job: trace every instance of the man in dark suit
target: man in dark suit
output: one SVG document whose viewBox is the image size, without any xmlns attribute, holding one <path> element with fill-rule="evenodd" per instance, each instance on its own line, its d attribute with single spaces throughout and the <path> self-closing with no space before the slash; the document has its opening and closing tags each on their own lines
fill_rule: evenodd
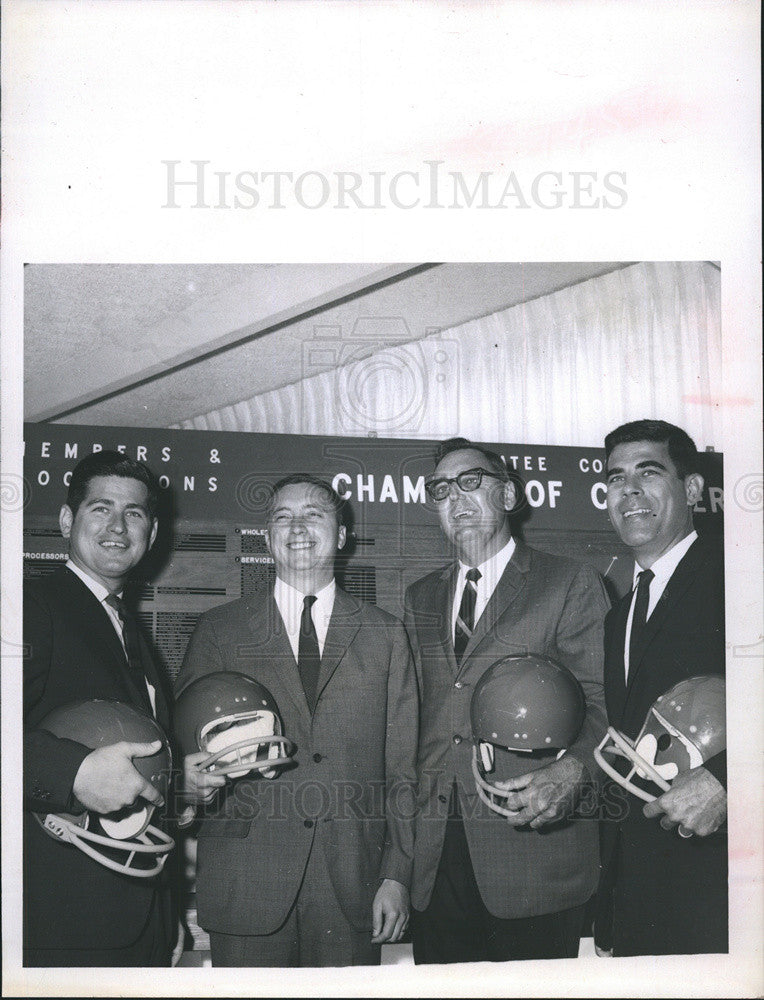
<svg viewBox="0 0 764 1000">
<path fill-rule="evenodd" d="M 60 511 L 60 529 L 70 546 L 67 565 L 49 577 L 29 582 L 24 591 L 24 640 L 30 652 L 24 663 L 24 964 L 30 966 L 144 966 L 169 964 L 174 929 L 168 893 L 162 878 L 137 878 L 115 873 L 73 847 L 56 841 L 45 832 L 32 814 L 66 813 L 80 816 L 86 809 L 104 815 L 132 805 L 140 797 L 157 806 L 162 796 L 133 766 L 132 759 L 156 754 L 161 744 L 121 742 L 94 750 L 72 740 L 59 738 L 39 726 L 51 711 L 71 703 L 96 699 L 117 700 L 154 716 L 164 730 L 169 726 L 168 707 L 157 670 L 143 639 L 131 658 L 126 651 L 122 619 L 109 602 L 120 596 L 129 574 L 156 538 L 158 487 L 149 469 L 119 453 L 103 451 L 84 458 L 73 471 L 66 501 Z"/>
<path fill-rule="evenodd" d="M 197 899 L 199 924 L 210 932 L 213 966 L 332 966 L 378 964 L 381 943 L 399 941 L 407 924 L 413 844 L 414 789 L 418 702 L 413 660 L 403 625 L 384 611 L 358 601 L 335 586 L 334 559 L 347 538 L 338 495 L 318 478 L 296 474 L 275 485 L 268 516 L 267 544 L 275 564 L 276 582 L 266 599 L 242 599 L 202 615 L 191 641 L 177 683 L 177 693 L 208 672 L 237 670 L 265 686 L 277 701 L 286 736 L 297 745 L 292 766 L 270 779 L 250 776 L 231 781 L 193 769 L 204 753 L 186 757 L 186 788 L 199 803 L 221 788 L 216 805 L 201 819 L 198 844 Z"/>
<path fill-rule="evenodd" d="M 585 907 L 597 884 L 598 846 L 596 823 L 571 817 L 583 785 L 595 771 L 591 753 L 605 729 L 602 683 L 602 626 L 608 603 L 602 580 L 592 567 L 534 550 L 513 537 L 508 513 L 520 503 L 518 488 L 499 456 L 460 438 L 442 444 L 427 489 L 438 510 L 442 529 L 455 549 L 456 561 L 414 583 L 406 594 L 406 621 L 420 673 L 422 706 L 419 754 L 419 804 L 412 893 L 414 958 L 417 963 L 576 957 Z M 575 742 L 562 758 L 506 783 L 508 808 L 517 812 L 514 818 L 499 816 L 479 800 L 471 767 L 470 703 L 476 683 L 493 663 L 508 655 L 531 653 L 547 655 L 570 669 L 584 687 L 587 717 Z"/>
<path fill-rule="evenodd" d="M 698 536 L 693 527 L 692 508 L 702 497 L 703 480 L 697 470 L 697 448 L 684 430 L 662 421 L 640 420 L 619 427 L 605 437 L 609 514 L 616 531 L 635 557 L 634 588 L 611 610 L 606 622 L 606 699 L 609 723 L 632 741 L 637 737 L 655 700 L 678 682 L 697 675 L 725 673 L 723 554 L 719 545 Z M 595 939 L 599 948 L 617 955 L 676 954 L 727 951 L 726 753 L 720 753 L 702 766 L 678 775 L 669 791 L 645 806 L 629 795 L 627 816 L 618 824 L 605 824 L 603 883 Z M 637 624 L 639 590 L 645 588 L 645 619 Z"/>
</svg>

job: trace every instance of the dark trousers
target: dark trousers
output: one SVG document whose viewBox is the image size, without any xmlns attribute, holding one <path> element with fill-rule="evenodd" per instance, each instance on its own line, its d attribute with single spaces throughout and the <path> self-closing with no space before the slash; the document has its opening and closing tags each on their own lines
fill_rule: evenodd
<svg viewBox="0 0 764 1000">
<path fill-rule="evenodd" d="M 336 897 L 331 881 L 319 832 L 317 831 L 299 893 L 284 924 L 273 933 L 262 935 L 234 935 L 211 931 L 210 936 L 212 964 L 216 967 L 336 967 L 380 964 L 381 946 L 371 944 L 371 929 L 358 931 L 349 924 Z"/>
<path fill-rule="evenodd" d="M 155 893 L 146 923 L 137 940 L 126 947 L 105 949 L 49 949 L 25 948 L 23 952 L 23 966 L 28 967 L 169 967 L 174 941 L 174 928 L 168 927 L 166 909 L 159 893 Z"/>
<path fill-rule="evenodd" d="M 569 909 L 528 918 L 506 919 L 493 916 L 484 905 L 475 878 L 462 820 L 454 817 L 447 820 L 445 840 L 431 900 L 425 911 L 412 910 L 412 934 L 414 959 L 417 964 L 515 960 L 577 957 L 586 908 L 586 903 Z"/>
</svg>

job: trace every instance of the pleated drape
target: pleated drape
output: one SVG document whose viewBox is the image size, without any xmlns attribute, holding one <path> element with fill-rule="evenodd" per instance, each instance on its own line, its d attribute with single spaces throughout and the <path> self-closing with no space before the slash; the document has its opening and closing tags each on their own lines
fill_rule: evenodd
<svg viewBox="0 0 764 1000">
<path fill-rule="evenodd" d="M 624 421 L 645 417 L 662 418 L 686 428 L 700 448 L 720 445 L 721 341 L 719 268 L 708 262 L 641 262 L 409 343 L 394 343 L 362 359 L 176 424 L 180 428 L 302 434 L 415 438 L 440 438 L 458 434 L 477 440 L 597 447 L 606 432 Z"/>
</svg>

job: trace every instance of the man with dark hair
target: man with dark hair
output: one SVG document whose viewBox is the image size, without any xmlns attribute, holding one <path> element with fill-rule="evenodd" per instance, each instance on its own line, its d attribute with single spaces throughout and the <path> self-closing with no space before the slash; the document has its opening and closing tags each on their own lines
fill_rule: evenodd
<svg viewBox="0 0 764 1000">
<path fill-rule="evenodd" d="M 100 476 L 110 476 L 137 481 L 146 487 L 145 496 L 146 509 L 152 522 L 157 518 L 159 503 L 159 485 L 155 476 L 142 462 L 134 461 L 120 452 L 103 450 L 91 454 L 80 461 L 72 471 L 69 483 L 66 504 L 72 515 L 76 515 L 80 505 L 87 494 L 91 480 Z"/>
<path fill-rule="evenodd" d="M 642 420 L 621 426 L 606 436 L 607 507 L 612 524 L 635 558 L 633 589 L 609 613 L 605 628 L 605 689 L 609 723 L 630 740 L 637 738 L 655 701 L 680 681 L 703 674 L 725 674 L 723 554 L 719 545 L 698 536 L 693 527 L 692 508 L 701 499 L 704 483 L 698 469 L 696 445 L 682 429 L 662 421 Z M 603 879 L 595 939 L 598 947 L 617 956 L 722 952 L 727 951 L 726 753 L 720 752 L 704 764 L 676 776 L 669 790 L 644 806 L 634 797 L 624 820 L 607 832 L 603 853 Z"/>
<path fill-rule="evenodd" d="M 602 682 L 602 626 L 608 602 L 601 578 L 592 567 L 535 550 L 513 537 L 509 515 L 520 503 L 519 487 L 499 456 L 461 438 L 442 446 L 427 491 L 438 512 L 442 530 L 454 547 L 455 561 L 415 582 L 406 594 L 406 622 L 420 673 L 422 700 L 419 760 L 419 806 L 412 892 L 414 961 L 428 963 L 568 957 L 577 956 L 586 903 L 596 887 L 598 867 L 597 824 L 572 817 L 581 788 L 596 771 L 591 755 L 605 728 Z M 573 673 L 583 688 L 587 712 L 581 731 L 564 756 L 505 783 L 509 817 L 498 815 L 479 799 L 473 774 L 470 705 L 475 685 L 495 662 L 512 654 L 539 654 L 555 659 Z"/>
<path fill-rule="evenodd" d="M 640 442 L 650 442 L 667 445 L 668 454 L 676 469 L 678 476 L 683 478 L 698 471 L 697 460 L 697 449 L 694 442 L 683 429 L 661 420 L 642 419 L 622 425 L 605 436 L 606 462 L 615 447 L 619 445 Z"/>
<path fill-rule="evenodd" d="M 178 694 L 211 672 L 236 671 L 262 684 L 276 700 L 286 735 L 297 747 L 292 764 L 269 778 L 247 775 L 232 780 L 196 769 L 205 753 L 190 753 L 185 760 L 186 793 L 193 802 L 208 803 L 199 828 L 197 898 L 199 923 L 210 933 L 213 966 L 338 966 L 379 964 L 381 943 L 400 941 L 408 921 L 412 850 L 418 702 L 413 661 L 403 625 L 386 612 L 359 601 L 337 587 L 334 577 L 335 558 L 346 542 L 346 526 L 339 521 L 342 502 L 327 483 L 301 473 L 278 481 L 268 507 L 266 541 L 275 565 L 275 584 L 266 597 L 245 598 L 203 614 L 193 635 L 175 688 Z"/>
<path fill-rule="evenodd" d="M 162 744 L 123 742 L 93 750 L 73 740 L 59 738 L 40 726 L 52 712 L 64 706 L 93 699 L 118 701 L 154 716 L 162 729 L 169 729 L 168 707 L 161 680 L 148 648 L 136 628 L 134 645 L 128 639 L 127 612 L 120 603 L 128 576 L 153 543 L 157 532 L 157 482 L 148 469 L 116 452 L 103 451 L 84 458 L 73 470 L 67 501 L 61 508 L 59 522 L 62 535 L 70 542 L 67 565 L 50 576 L 28 582 L 24 594 L 24 640 L 30 652 L 24 664 L 24 964 L 30 966 L 168 966 L 175 929 L 168 889 L 162 878 L 129 877 L 113 871 L 46 833 L 33 814 L 41 816 L 59 812 L 80 817 L 86 809 L 105 815 L 133 805 L 140 798 L 158 806 L 162 796 L 133 765 L 134 758 L 154 756 Z"/>
</svg>

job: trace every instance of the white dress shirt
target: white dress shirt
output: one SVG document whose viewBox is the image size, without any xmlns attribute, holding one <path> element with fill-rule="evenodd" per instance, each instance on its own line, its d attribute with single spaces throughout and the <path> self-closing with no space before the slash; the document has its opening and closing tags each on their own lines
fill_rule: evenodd
<svg viewBox="0 0 764 1000">
<path fill-rule="evenodd" d="M 487 560 L 476 567 L 481 575 L 476 585 L 477 589 L 474 620 L 474 624 L 477 624 L 514 552 L 515 548 L 515 538 L 510 538 L 506 545 Z M 456 620 L 460 607 L 468 570 L 472 567 L 465 564 L 460 560 L 452 609 L 451 626 L 451 635 L 454 639 Z"/>
<path fill-rule="evenodd" d="M 99 601 L 111 620 L 127 657 L 127 653 L 123 633 L 123 625 L 116 611 L 110 604 L 106 603 L 106 598 L 112 593 L 98 581 L 93 578 L 69 559 L 66 563 L 66 567 L 74 573 L 83 582 Z M 156 715 L 156 690 L 144 674 L 144 678 L 149 696 L 153 714 Z M 122 598 L 122 590 L 116 595 Z"/>
<path fill-rule="evenodd" d="M 654 575 L 649 588 L 649 600 L 646 617 L 648 621 L 677 566 L 698 536 L 694 530 L 677 543 L 650 566 Z M 624 666 L 626 679 L 629 672 L 629 651 L 632 626 L 638 581 L 642 568 L 635 562 L 633 577 L 633 585 L 632 598 L 626 628 L 624 654 Z"/>
<path fill-rule="evenodd" d="M 274 588 L 274 599 L 283 620 L 296 662 L 298 658 L 300 628 L 305 596 L 308 596 L 277 577 Z M 311 607 L 311 614 L 318 642 L 320 655 L 322 656 L 327 633 L 333 609 L 337 583 L 333 580 L 315 594 L 316 600 Z"/>
</svg>

